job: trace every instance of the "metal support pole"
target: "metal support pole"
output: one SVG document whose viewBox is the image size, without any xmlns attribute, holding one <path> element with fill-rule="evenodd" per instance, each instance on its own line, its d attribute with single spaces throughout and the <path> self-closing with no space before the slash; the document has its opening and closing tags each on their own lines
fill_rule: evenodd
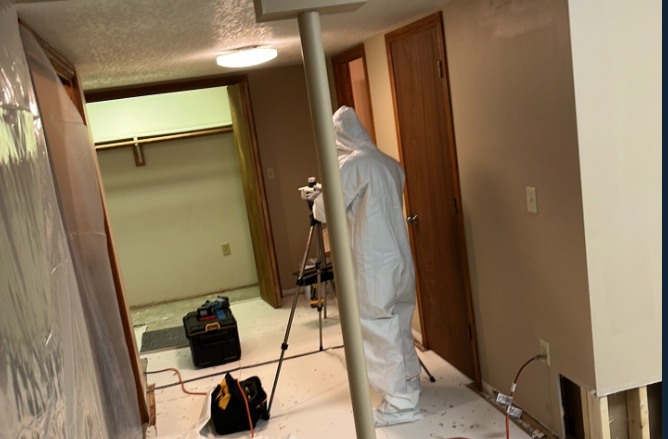
<svg viewBox="0 0 668 439">
<path fill-rule="evenodd" d="M 336 283 L 340 293 L 339 307 L 349 382 L 357 439 L 375 439 L 374 423 L 360 321 L 358 300 L 348 231 L 332 121 L 332 108 L 326 68 L 319 13 L 315 11 L 301 12 L 298 18 L 306 80 L 316 143 L 316 148 L 323 191 Z"/>
</svg>

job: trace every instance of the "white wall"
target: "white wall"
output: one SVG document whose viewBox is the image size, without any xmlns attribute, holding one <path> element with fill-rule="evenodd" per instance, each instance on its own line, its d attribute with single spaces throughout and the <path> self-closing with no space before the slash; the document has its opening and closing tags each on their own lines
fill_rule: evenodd
<svg viewBox="0 0 668 439">
<path fill-rule="evenodd" d="M 130 305 L 140 305 L 207 294 L 257 284 L 257 276 L 240 172 L 233 133 L 143 145 L 146 166 L 135 167 L 132 149 L 126 148 L 99 151 L 98 156 L 121 266 Z M 96 142 L 135 136 L 187 131 L 231 124 L 226 86 L 207 89 L 148 96 L 87 104 L 87 108 L 92 131 Z M 221 243 L 230 243 L 231 255 L 223 256 Z"/>
<path fill-rule="evenodd" d="M 98 156 L 123 276 L 130 305 L 137 305 L 195 296 L 257 284 L 257 276 L 233 134 L 229 133 L 147 145 L 143 148 L 147 166 L 136 167 L 131 149 L 125 148 L 99 151 Z M 223 256 L 221 245 L 228 241 L 232 252 L 230 256 Z"/>
<path fill-rule="evenodd" d="M 603 395 L 662 380 L 662 4 L 661 0 L 626 1 L 620 0 L 571 0 L 569 4 L 573 62 L 589 283 L 591 301 L 597 392 Z"/>
</svg>

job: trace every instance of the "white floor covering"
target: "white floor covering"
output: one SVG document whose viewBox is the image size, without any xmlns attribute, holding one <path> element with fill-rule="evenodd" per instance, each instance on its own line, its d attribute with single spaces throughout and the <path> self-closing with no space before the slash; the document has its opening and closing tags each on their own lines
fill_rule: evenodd
<svg viewBox="0 0 668 439">
<path fill-rule="evenodd" d="M 134 327 L 147 326 L 149 331 L 163 329 L 182 325 L 182 318 L 188 312 L 193 311 L 207 300 L 214 300 L 220 295 L 228 297 L 232 303 L 248 300 L 253 300 L 259 298 L 260 294 L 259 286 L 255 285 L 222 292 L 214 293 L 204 296 L 193 297 L 166 303 L 157 304 L 130 309 Z"/>
<path fill-rule="evenodd" d="M 346 439 L 355 437 L 343 348 L 326 351 L 285 361 L 281 374 L 271 419 L 258 424 L 255 434 L 282 439 L 290 433 L 300 439 Z M 438 380 L 431 384 L 424 373 L 422 379 L 423 392 L 419 404 L 425 418 L 419 422 L 377 429 L 377 439 L 413 439 L 422 438 L 445 439 L 459 437 L 474 439 L 501 439 L 505 437 L 504 416 L 465 385 L 471 381 L 433 352 L 426 352 L 419 355 Z M 292 298 L 287 298 L 282 309 L 275 310 L 260 299 L 233 304 L 232 309 L 238 322 L 242 349 L 241 361 L 205 369 L 197 369 L 193 366 L 188 348 L 146 354 L 149 371 L 172 367 L 178 368 L 185 380 L 222 372 L 242 366 L 254 365 L 277 359 L 289 314 Z M 148 384 L 156 384 L 156 427 L 150 430 L 150 437 L 158 437 L 192 430 L 200 415 L 205 397 L 187 395 L 182 392 L 175 375 L 168 372 L 148 375 Z M 318 350 L 318 313 L 309 307 L 303 295 L 298 307 L 289 342 L 288 357 Z M 323 337 L 325 348 L 342 345 L 341 330 L 334 301 L 329 304 L 329 318 L 324 323 Z M 234 376 L 242 379 L 252 376 L 259 376 L 266 391 L 270 392 L 277 364 L 270 364 L 233 372 Z M 186 383 L 186 387 L 192 391 L 211 391 L 223 378 L 223 374 Z M 510 436 L 514 439 L 528 439 L 528 435 L 513 424 Z M 223 437 L 236 438 L 250 437 L 247 432 Z M 380 396 L 372 394 L 376 405 Z"/>
</svg>

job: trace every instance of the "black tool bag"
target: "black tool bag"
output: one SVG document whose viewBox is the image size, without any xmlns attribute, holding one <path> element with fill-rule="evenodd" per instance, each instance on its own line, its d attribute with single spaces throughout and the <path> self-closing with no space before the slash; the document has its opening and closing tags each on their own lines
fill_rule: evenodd
<svg viewBox="0 0 668 439">
<path fill-rule="evenodd" d="M 212 393 L 211 406 L 211 416 L 213 420 L 216 432 L 221 435 L 250 430 L 249 415 L 254 429 L 260 418 L 268 421 L 269 417 L 267 410 L 267 395 L 261 385 L 259 377 L 251 377 L 239 382 L 228 373 L 223 380 Z M 238 384 L 239 383 L 244 392 L 243 396 Z M 248 401 L 248 410 L 245 403 L 244 399 Z"/>
</svg>

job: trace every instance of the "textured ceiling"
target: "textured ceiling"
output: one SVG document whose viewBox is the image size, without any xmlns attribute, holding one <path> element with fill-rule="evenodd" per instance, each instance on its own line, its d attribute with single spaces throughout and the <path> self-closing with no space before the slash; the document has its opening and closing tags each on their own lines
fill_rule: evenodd
<svg viewBox="0 0 668 439">
<path fill-rule="evenodd" d="M 297 20 L 256 24 L 252 0 L 68 0 L 55 2 L 22 4 L 17 6 L 19 16 L 55 48 L 76 65 L 86 90 L 209 75 L 233 71 L 215 65 L 215 56 L 224 50 L 250 45 L 270 45 L 279 51 L 278 58 L 264 66 L 288 65 L 301 62 Z M 446 0 L 368 0 L 367 4 L 355 12 L 321 17 L 326 54 L 336 53 L 411 17 L 443 4 Z"/>
</svg>

